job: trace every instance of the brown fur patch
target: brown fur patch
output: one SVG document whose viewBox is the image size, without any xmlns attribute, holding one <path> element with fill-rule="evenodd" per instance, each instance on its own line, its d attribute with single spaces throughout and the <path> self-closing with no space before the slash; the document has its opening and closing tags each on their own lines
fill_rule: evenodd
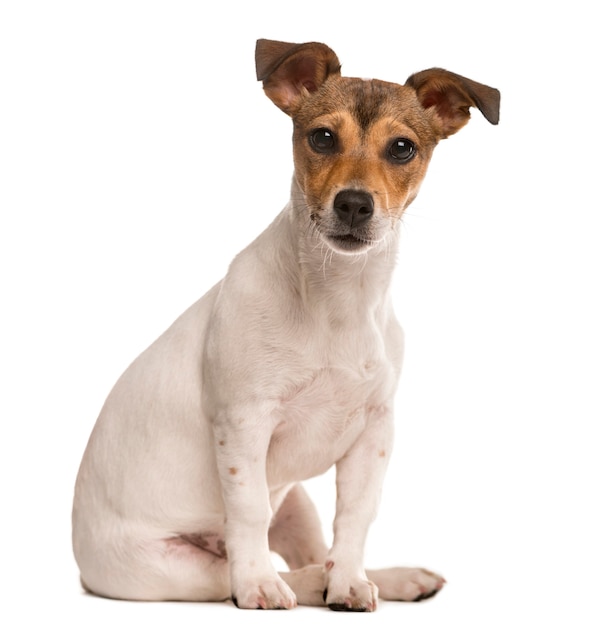
<svg viewBox="0 0 607 626">
<path fill-rule="evenodd" d="M 391 217 L 398 219 L 406 207 L 415 197 L 426 171 L 429 160 L 437 140 L 429 121 L 412 88 L 382 81 L 332 77 L 316 92 L 303 99 L 294 115 L 294 152 L 296 177 L 313 212 L 317 213 L 324 207 L 329 207 L 337 192 L 346 188 L 364 189 L 373 195 L 376 207 Z M 335 150 L 329 154 L 316 152 L 309 143 L 309 135 L 318 128 L 327 128 L 336 138 Z M 408 163 L 400 163 L 391 158 L 388 152 L 391 143 L 400 138 L 410 139 L 416 147 L 416 154 Z"/>
</svg>

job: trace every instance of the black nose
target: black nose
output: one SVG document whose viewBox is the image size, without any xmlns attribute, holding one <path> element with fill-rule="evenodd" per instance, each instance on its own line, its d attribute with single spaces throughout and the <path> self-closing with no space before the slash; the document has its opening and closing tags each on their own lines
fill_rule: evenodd
<svg viewBox="0 0 607 626">
<path fill-rule="evenodd" d="M 339 219 L 350 227 L 355 227 L 360 226 L 368 221 L 373 214 L 374 208 L 374 204 L 372 196 L 368 192 L 352 189 L 341 190 L 335 197 L 333 208 Z"/>
</svg>

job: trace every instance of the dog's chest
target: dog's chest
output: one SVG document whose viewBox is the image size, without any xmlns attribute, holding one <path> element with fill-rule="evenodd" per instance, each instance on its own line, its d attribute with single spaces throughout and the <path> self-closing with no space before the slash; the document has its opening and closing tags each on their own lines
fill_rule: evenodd
<svg viewBox="0 0 607 626">
<path fill-rule="evenodd" d="M 268 459 L 268 478 L 277 482 L 302 480 L 324 472 L 338 460 L 364 431 L 367 421 L 379 412 L 384 412 L 390 405 L 396 378 L 396 368 L 386 355 L 383 338 L 363 333 L 358 335 L 358 341 L 331 342 L 320 348 L 316 345 L 309 346 L 290 367 L 291 380 L 276 409 L 275 416 L 279 422 L 271 441 Z"/>
</svg>

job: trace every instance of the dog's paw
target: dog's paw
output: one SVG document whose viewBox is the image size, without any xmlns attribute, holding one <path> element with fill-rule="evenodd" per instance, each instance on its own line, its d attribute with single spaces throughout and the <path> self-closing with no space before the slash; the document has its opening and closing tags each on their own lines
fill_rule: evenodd
<svg viewBox="0 0 607 626">
<path fill-rule="evenodd" d="M 327 587 L 324 593 L 324 599 L 327 605 L 331 610 L 338 611 L 366 612 L 375 611 L 377 607 L 378 593 L 378 588 L 374 583 L 367 579 L 355 578 L 349 578 L 339 574 L 338 572 L 333 571 L 327 574 Z M 332 562 L 328 562 L 325 567 L 329 570 L 333 567 Z"/>
<path fill-rule="evenodd" d="M 297 605 L 296 596 L 290 588 L 283 580 L 276 576 L 276 577 L 242 583 L 232 590 L 232 600 L 237 607 L 243 609 L 289 609 L 293 608 Z"/>
<path fill-rule="evenodd" d="M 408 601 L 421 601 L 432 597 L 440 591 L 446 582 L 442 576 L 421 568 L 411 568 L 397 567 L 367 572 L 369 576 L 378 585 L 380 598 L 387 600 Z"/>
</svg>

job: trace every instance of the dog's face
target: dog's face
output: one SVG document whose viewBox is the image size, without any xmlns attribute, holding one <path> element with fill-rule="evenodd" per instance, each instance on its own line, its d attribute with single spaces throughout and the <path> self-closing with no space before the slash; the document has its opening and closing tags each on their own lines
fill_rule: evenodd
<svg viewBox="0 0 607 626">
<path fill-rule="evenodd" d="M 405 209 L 417 195 L 436 141 L 433 131 L 413 91 L 403 86 L 376 80 L 365 80 L 335 76 L 325 81 L 317 90 L 301 100 L 300 106 L 293 112 L 294 133 L 293 137 L 295 176 L 305 198 L 311 220 L 324 242 L 337 252 L 360 253 L 380 244 L 397 225 Z"/>
<path fill-rule="evenodd" d="M 468 122 L 471 106 L 476 106 L 491 123 L 497 124 L 499 116 L 499 91 L 442 69 L 431 69 L 412 75 L 403 86 L 383 81 L 341 77 L 338 57 L 328 46 L 319 43 L 293 44 L 259 39 L 256 51 L 257 74 L 269 99 L 293 118 L 295 178 L 302 193 L 305 206 L 311 224 L 324 242 L 337 252 L 358 255 L 384 242 L 418 192 L 434 148 L 439 140 L 454 133 Z"/>
</svg>

